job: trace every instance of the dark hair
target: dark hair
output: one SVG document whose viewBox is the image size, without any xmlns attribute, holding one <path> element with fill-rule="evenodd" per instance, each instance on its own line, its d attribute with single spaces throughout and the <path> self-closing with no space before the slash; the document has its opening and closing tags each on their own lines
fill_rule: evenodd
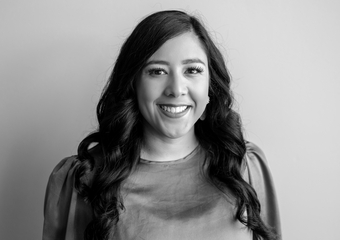
<svg viewBox="0 0 340 240">
<path fill-rule="evenodd" d="M 233 98 L 230 88 L 230 78 L 222 55 L 209 36 L 207 31 L 197 18 L 180 11 L 163 11 L 152 14 L 139 23 L 125 42 L 122 47 L 111 75 L 97 106 L 98 130 L 85 138 L 78 147 L 78 156 L 80 161 L 76 173 L 76 187 L 79 192 L 92 207 L 94 212 L 94 218 L 87 227 L 85 234 L 85 239 L 108 239 L 113 226 L 119 219 L 119 210 L 124 207 L 119 191 L 122 181 L 127 178 L 138 162 L 143 139 L 142 124 L 142 116 L 138 108 L 135 89 L 135 84 L 147 60 L 168 40 L 186 32 L 192 31 L 197 35 L 206 51 L 209 65 L 210 81 L 209 93 L 210 101 L 206 109 L 206 120 L 195 123 L 195 133 L 201 145 L 207 153 L 208 177 L 222 192 L 227 183 L 236 200 L 236 218 L 251 229 L 256 239 L 274 239 L 272 234 L 260 218 L 260 204 L 255 191 L 250 185 L 243 180 L 241 170 L 246 149 L 245 142 L 241 131 L 242 127 L 239 116 L 236 112 L 232 110 Z M 103 159 L 94 158 L 89 149 L 92 143 L 97 143 Z M 95 172 L 91 183 L 86 182 L 83 177 L 90 172 Z M 243 216 L 247 210 L 247 219 Z"/>
</svg>

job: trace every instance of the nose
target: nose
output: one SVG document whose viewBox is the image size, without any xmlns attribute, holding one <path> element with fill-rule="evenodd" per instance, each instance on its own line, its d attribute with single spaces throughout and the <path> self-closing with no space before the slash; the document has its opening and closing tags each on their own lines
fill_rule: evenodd
<svg viewBox="0 0 340 240">
<path fill-rule="evenodd" d="M 165 95 L 169 97 L 175 97 L 175 98 L 179 97 L 188 93 L 186 78 L 180 73 L 172 72 L 169 76 L 167 84 L 165 91 Z"/>
</svg>

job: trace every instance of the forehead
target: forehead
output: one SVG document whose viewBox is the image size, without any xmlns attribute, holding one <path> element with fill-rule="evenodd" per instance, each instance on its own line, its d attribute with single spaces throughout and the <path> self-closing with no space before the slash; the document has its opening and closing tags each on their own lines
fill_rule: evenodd
<svg viewBox="0 0 340 240">
<path fill-rule="evenodd" d="M 171 61 L 182 61 L 186 59 L 195 59 L 197 58 L 206 63 L 207 63 L 207 57 L 205 49 L 196 34 L 192 32 L 187 32 L 168 40 L 150 57 L 149 61 L 158 60 Z"/>
</svg>

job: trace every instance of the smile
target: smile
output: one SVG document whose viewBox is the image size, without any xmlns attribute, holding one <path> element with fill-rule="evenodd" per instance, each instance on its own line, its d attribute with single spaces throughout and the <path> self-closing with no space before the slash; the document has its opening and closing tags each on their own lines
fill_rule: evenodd
<svg viewBox="0 0 340 240">
<path fill-rule="evenodd" d="M 170 106 L 160 105 L 160 108 L 165 111 L 171 113 L 181 113 L 185 111 L 189 106 L 180 106 L 176 107 Z"/>
</svg>

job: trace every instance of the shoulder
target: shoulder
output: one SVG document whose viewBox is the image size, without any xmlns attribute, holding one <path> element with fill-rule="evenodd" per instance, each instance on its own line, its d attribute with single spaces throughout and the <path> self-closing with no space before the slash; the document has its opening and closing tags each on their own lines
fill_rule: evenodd
<svg viewBox="0 0 340 240">
<path fill-rule="evenodd" d="M 54 168 L 51 175 L 60 174 L 62 172 L 73 170 L 79 162 L 79 161 L 76 155 L 75 155 L 64 158 L 60 161 Z"/>
<path fill-rule="evenodd" d="M 76 154 L 65 158 L 60 161 L 54 168 L 49 178 L 47 191 L 51 188 L 57 190 L 63 186 L 68 185 L 74 186 L 74 179 L 77 168 L 81 166 L 81 161 Z M 103 162 L 103 157 L 96 146 L 88 151 L 94 159 L 95 165 L 93 170 L 86 173 L 81 179 L 83 181 L 87 184 L 90 184 L 93 178 L 94 174 L 96 170 Z"/>
<path fill-rule="evenodd" d="M 47 186 L 46 191 L 45 201 L 51 201 L 51 198 L 55 198 L 56 196 L 60 196 L 65 194 L 65 193 L 69 194 L 73 191 L 74 181 L 74 177 L 75 171 L 77 166 L 80 162 L 77 157 L 78 156 L 71 156 L 63 159 L 55 166 L 51 174 L 50 175 Z"/>
<path fill-rule="evenodd" d="M 69 177 L 74 174 L 76 167 L 80 162 L 77 157 L 78 156 L 71 156 L 63 159 L 55 166 L 50 176 L 49 181 L 49 182 L 54 181 L 60 181 Z"/>
<path fill-rule="evenodd" d="M 248 172 L 248 175 L 250 183 L 253 184 L 259 180 L 271 175 L 267 159 L 262 149 L 255 144 L 251 142 L 246 142 L 246 153 L 245 158 L 246 172 Z"/>
<path fill-rule="evenodd" d="M 247 149 L 245 157 L 245 165 L 246 165 L 244 174 L 245 174 L 247 179 L 252 186 L 256 188 L 259 184 L 265 181 L 271 181 L 271 175 L 267 160 L 263 151 L 255 144 L 251 142 L 246 142 L 246 149 Z"/>
<path fill-rule="evenodd" d="M 247 157 L 250 158 L 251 161 L 259 161 L 264 163 L 262 164 L 268 164 L 264 153 L 260 147 L 255 144 L 251 142 L 246 142 Z"/>
<path fill-rule="evenodd" d="M 51 182 L 57 182 L 62 183 L 66 181 L 72 181 L 73 182 L 74 175 L 79 165 L 81 165 L 81 161 L 77 155 L 72 155 L 61 160 L 54 168 L 50 176 L 49 180 L 49 184 L 51 184 Z M 95 146 L 89 150 L 89 152 L 92 156 L 94 160 L 95 164 L 94 171 L 90 172 L 88 172 L 85 177 L 84 175 L 82 178 L 85 182 L 89 183 L 92 179 L 94 174 L 94 172 L 103 162 L 103 156 L 98 146 Z"/>
</svg>

